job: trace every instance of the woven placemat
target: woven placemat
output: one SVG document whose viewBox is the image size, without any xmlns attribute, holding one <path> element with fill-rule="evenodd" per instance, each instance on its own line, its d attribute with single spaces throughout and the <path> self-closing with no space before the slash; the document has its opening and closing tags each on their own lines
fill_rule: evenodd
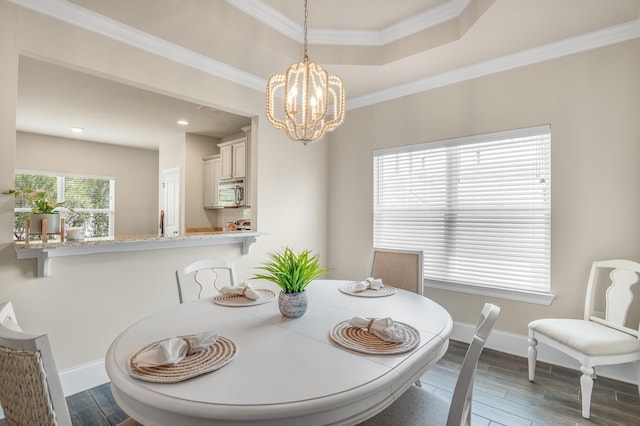
<svg viewBox="0 0 640 426">
<path fill-rule="evenodd" d="M 390 296 L 396 293 L 396 288 L 387 285 L 383 285 L 379 290 L 368 289 L 361 291 L 355 291 L 355 288 L 358 282 L 349 282 L 342 284 L 339 288 L 339 290 L 344 293 L 354 296 L 363 297 L 381 297 Z"/>
<path fill-rule="evenodd" d="M 362 353 L 378 355 L 398 354 L 410 351 L 416 347 L 420 341 L 420 336 L 418 330 L 407 324 L 399 322 L 394 323 L 405 328 L 406 338 L 405 342 L 389 342 L 385 341 L 364 329 L 350 326 L 348 319 L 337 324 L 331 329 L 330 334 L 331 339 L 337 344 L 347 349 Z"/>
<path fill-rule="evenodd" d="M 183 381 L 196 376 L 216 370 L 224 366 L 233 360 L 237 353 L 237 348 L 235 343 L 231 340 L 225 337 L 219 336 L 214 343 L 204 350 L 193 354 L 188 355 L 182 360 L 176 364 L 150 367 L 138 367 L 133 364 L 137 356 L 144 352 L 157 347 L 162 340 L 147 345 L 130 357 L 129 362 L 129 369 L 130 375 L 138 379 L 151 382 L 162 383 L 173 383 Z"/>
<path fill-rule="evenodd" d="M 273 301 L 276 296 L 273 291 L 266 289 L 255 289 L 255 291 L 259 293 L 260 297 L 255 300 L 246 297 L 242 295 L 230 295 L 218 294 L 212 298 L 212 302 L 219 305 L 238 307 L 259 305 Z"/>
</svg>

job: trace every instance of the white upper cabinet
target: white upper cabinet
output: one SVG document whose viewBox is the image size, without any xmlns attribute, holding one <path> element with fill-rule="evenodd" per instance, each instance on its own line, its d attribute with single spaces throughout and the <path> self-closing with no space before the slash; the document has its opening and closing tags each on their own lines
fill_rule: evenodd
<svg viewBox="0 0 640 426">
<path fill-rule="evenodd" d="M 216 155 L 204 158 L 203 171 L 204 184 L 203 187 L 203 204 L 204 208 L 220 208 L 218 193 L 219 185 L 221 178 L 221 160 L 220 155 Z"/>
<path fill-rule="evenodd" d="M 244 137 L 239 139 L 219 144 L 221 161 L 221 179 L 224 180 L 229 179 L 246 178 L 246 137 Z"/>
<path fill-rule="evenodd" d="M 221 165 L 221 179 L 231 179 L 233 174 L 232 159 L 232 147 L 229 145 L 220 147 Z"/>
<path fill-rule="evenodd" d="M 246 142 L 241 142 L 243 143 L 232 144 L 232 172 L 233 178 L 242 178 L 246 177 Z"/>
</svg>

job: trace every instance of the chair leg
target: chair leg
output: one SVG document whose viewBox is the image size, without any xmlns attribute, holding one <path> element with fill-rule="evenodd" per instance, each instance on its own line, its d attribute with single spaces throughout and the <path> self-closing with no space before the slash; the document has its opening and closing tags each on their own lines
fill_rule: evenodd
<svg viewBox="0 0 640 426">
<path fill-rule="evenodd" d="M 590 403 L 592 394 L 593 384 L 593 379 L 594 369 L 583 365 L 580 368 L 581 372 L 583 373 L 580 379 L 582 398 L 582 416 L 587 419 L 590 417 Z"/>
<path fill-rule="evenodd" d="M 636 367 L 636 374 L 637 378 L 638 388 L 639 396 L 640 394 L 640 361 L 636 361 L 635 363 Z"/>
<path fill-rule="evenodd" d="M 528 370 L 529 380 L 533 382 L 535 377 L 535 370 L 537 355 L 537 351 L 536 346 L 538 342 L 531 334 L 528 340 L 529 345 L 528 352 Z"/>
</svg>

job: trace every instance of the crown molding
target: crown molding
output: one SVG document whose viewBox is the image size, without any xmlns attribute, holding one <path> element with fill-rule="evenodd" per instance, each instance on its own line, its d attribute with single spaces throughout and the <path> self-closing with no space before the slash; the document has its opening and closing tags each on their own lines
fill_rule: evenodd
<svg viewBox="0 0 640 426">
<path fill-rule="evenodd" d="M 351 110 L 430 90 L 465 81 L 513 69 L 570 55 L 626 41 L 640 37 L 640 19 L 557 42 L 492 59 L 429 77 L 375 92 L 348 100 L 346 104 L 346 110 Z"/>
<path fill-rule="evenodd" d="M 249 2 L 245 0 L 224 0 L 230 5 L 277 31 L 296 42 L 303 43 L 303 26 L 284 15 L 266 4 L 261 0 L 256 0 Z"/>
<path fill-rule="evenodd" d="M 633 39 L 640 37 L 640 19 L 564 40 L 460 68 L 440 74 L 353 98 L 346 102 L 346 109 L 351 110 L 488 75 L 569 55 Z M 18 5 L 144 50 L 263 93 L 266 86 L 266 80 L 259 77 L 128 26 L 64 0 L 8 0 Z M 230 2 L 239 0 L 226 0 Z"/>
<path fill-rule="evenodd" d="M 409 36 L 413 34 L 438 25 L 448 21 L 459 17 L 468 6 L 472 0 L 450 0 L 437 6 L 422 12 L 412 17 L 385 28 L 380 31 L 382 44 L 387 44 Z"/>
<path fill-rule="evenodd" d="M 182 64 L 195 68 L 212 75 L 258 91 L 263 91 L 266 86 L 266 80 L 229 65 L 144 32 L 64 0 L 8 0 L 18 5 L 67 23 L 96 33 Z"/>
<path fill-rule="evenodd" d="M 321 45 L 374 46 L 382 46 L 458 17 L 473 0 L 448 0 L 435 7 L 428 9 L 409 18 L 378 31 L 354 30 L 308 29 L 308 40 L 310 44 Z M 249 3 L 244 0 L 224 0 L 229 4 L 277 31 L 296 42 L 303 43 L 303 26 L 287 17 L 261 0 L 255 0 Z"/>
</svg>

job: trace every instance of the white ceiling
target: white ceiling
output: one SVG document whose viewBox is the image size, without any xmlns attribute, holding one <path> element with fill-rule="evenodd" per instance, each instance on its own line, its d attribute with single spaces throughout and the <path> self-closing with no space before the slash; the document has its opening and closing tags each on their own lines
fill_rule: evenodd
<svg viewBox="0 0 640 426">
<path fill-rule="evenodd" d="M 30 58 L 21 57 L 18 89 L 17 130 L 85 140 L 156 149 L 161 141 L 174 142 L 183 141 L 185 132 L 200 134 L 218 138 L 240 132 L 242 127 L 250 124 L 250 118 L 235 115 L 205 106 L 190 103 Z M 83 128 L 85 132 L 76 135 L 69 130 L 71 126 Z M 178 125 L 177 120 L 186 120 L 189 126 Z"/>
<path fill-rule="evenodd" d="M 640 36 L 640 0 L 309 0 L 309 57 L 344 80 L 349 109 L 519 66 L 602 46 Z M 270 75 L 284 72 L 290 64 L 302 58 L 303 1 L 286 0 L 131 0 L 123 1 L 83 0 L 38 2 L 34 0 L 11 0 L 17 4 L 89 29 L 99 28 L 102 33 L 133 45 L 142 45 L 158 54 L 168 56 L 179 50 L 183 60 L 209 58 L 212 64 L 210 72 L 262 92 Z M 22 58 L 20 65 L 19 99 L 17 125 L 20 130 L 156 149 L 161 140 L 174 140 L 186 130 L 176 125 L 176 119 L 186 119 L 191 123 L 186 131 L 217 136 L 238 132 L 248 119 L 80 73 L 32 59 Z M 69 134 L 69 125 L 87 129 L 80 137 Z M 220 63 L 225 64 L 225 72 L 216 70 Z M 228 66 L 237 71 L 228 76 Z"/>
</svg>

